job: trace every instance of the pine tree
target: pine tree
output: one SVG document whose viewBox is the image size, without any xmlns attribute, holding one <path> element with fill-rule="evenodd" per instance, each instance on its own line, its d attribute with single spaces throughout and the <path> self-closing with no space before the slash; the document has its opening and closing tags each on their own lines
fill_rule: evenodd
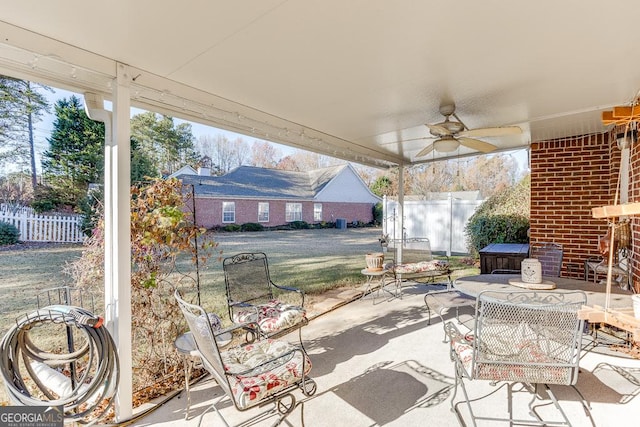
<svg viewBox="0 0 640 427">
<path fill-rule="evenodd" d="M 10 163 L 17 166 L 22 170 L 30 169 L 32 187 L 35 188 L 37 181 L 33 128 L 34 124 L 41 120 L 44 113 L 49 111 L 49 105 L 44 95 L 38 89 L 53 91 L 49 87 L 36 84 L 28 81 L 20 80 L 0 75 L 0 166 Z"/>
<path fill-rule="evenodd" d="M 131 123 L 131 137 L 137 141 L 141 149 L 151 157 L 157 169 L 160 174 L 171 174 L 186 164 L 195 165 L 199 158 L 194 148 L 194 139 L 190 124 L 183 123 L 176 126 L 172 117 L 160 115 L 152 112 L 146 112 L 133 117 Z"/>
<path fill-rule="evenodd" d="M 56 204 L 61 205 L 66 205 L 76 208 L 80 200 L 85 197 L 90 183 L 99 183 L 103 182 L 104 156 L 104 124 L 89 119 L 84 110 L 81 100 L 72 95 L 69 99 L 60 99 L 55 106 L 55 112 L 56 118 L 53 124 L 54 128 L 48 140 L 50 147 L 43 155 L 43 164 L 44 175 L 47 183 L 57 197 Z"/>
</svg>

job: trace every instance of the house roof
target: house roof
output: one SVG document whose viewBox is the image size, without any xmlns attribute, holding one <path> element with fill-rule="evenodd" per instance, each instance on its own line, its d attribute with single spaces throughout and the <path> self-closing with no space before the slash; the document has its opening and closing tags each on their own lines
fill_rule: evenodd
<svg viewBox="0 0 640 427">
<path fill-rule="evenodd" d="M 305 172 L 290 171 L 247 166 L 241 166 L 222 176 L 205 176 L 189 174 L 185 174 L 177 176 L 183 183 L 194 185 L 196 195 L 208 197 L 256 198 L 273 199 L 288 199 L 311 200 L 333 179 L 350 165 L 339 165 Z"/>
<path fill-rule="evenodd" d="M 169 175 L 167 178 L 174 178 L 183 175 L 188 175 L 186 174 L 195 175 L 198 173 L 193 167 L 189 165 L 185 165 L 179 169 L 175 172 Z"/>
</svg>

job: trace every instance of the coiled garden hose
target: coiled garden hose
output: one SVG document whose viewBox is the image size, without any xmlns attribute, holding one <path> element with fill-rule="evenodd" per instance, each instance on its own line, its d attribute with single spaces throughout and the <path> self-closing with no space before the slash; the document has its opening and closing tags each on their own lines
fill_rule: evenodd
<svg viewBox="0 0 640 427">
<path fill-rule="evenodd" d="M 63 406 L 65 422 L 77 422 L 83 424 L 89 424 L 97 421 L 110 409 L 119 381 L 119 362 L 114 341 L 105 327 L 101 318 L 80 307 L 61 305 L 49 305 L 19 319 L 14 327 L 5 335 L 0 344 L 0 369 L 11 401 L 15 404 L 27 406 Z M 57 348 L 52 351 L 43 350 L 33 342 L 46 337 L 48 330 L 44 329 L 49 323 L 65 326 L 67 349 Z M 80 332 L 74 334 L 74 327 Z M 75 348 L 76 340 L 80 348 Z"/>
</svg>

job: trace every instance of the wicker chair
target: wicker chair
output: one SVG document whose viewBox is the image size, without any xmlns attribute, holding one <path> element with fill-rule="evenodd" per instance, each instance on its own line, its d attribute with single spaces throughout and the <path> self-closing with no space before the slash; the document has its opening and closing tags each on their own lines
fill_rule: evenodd
<svg viewBox="0 0 640 427">
<path fill-rule="evenodd" d="M 215 331 L 209 320 L 209 316 L 202 307 L 186 302 L 176 289 L 175 297 L 186 320 L 195 342 L 197 350 L 204 367 L 212 376 L 224 392 L 220 397 L 215 399 L 210 407 L 201 414 L 198 425 L 202 423 L 204 415 L 211 410 L 215 411 L 227 427 L 228 424 L 216 406 L 220 402 L 226 398 L 230 399 L 237 410 L 243 411 L 259 406 L 274 404 L 273 412 L 279 415 L 273 426 L 279 425 L 297 406 L 293 391 L 300 389 L 305 396 L 312 396 L 316 391 L 316 383 L 307 376 L 311 369 L 311 363 L 303 348 L 283 341 L 267 339 L 248 344 L 232 347 L 224 351 L 219 348 L 218 338 L 232 333 L 241 326 Z"/>
<path fill-rule="evenodd" d="M 250 334 L 255 333 L 260 338 L 268 337 L 273 338 L 280 336 L 297 329 L 302 344 L 301 327 L 308 323 L 304 306 L 304 292 L 296 288 L 280 286 L 271 281 L 266 253 L 259 252 L 255 253 L 241 253 L 224 259 L 223 264 L 229 317 L 236 325 L 244 325 Z M 278 300 L 276 294 L 288 294 L 298 301 L 287 303 Z M 256 326 L 248 329 L 247 325 Z"/>
<path fill-rule="evenodd" d="M 451 403 L 461 425 L 466 425 L 458 406 L 465 402 L 475 427 L 476 420 L 495 421 L 509 421 L 516 424 L 531 425 L 572 425 L 548 385 L 553 384 L 572 386 L 579 396 L 588 415 L 588 405 L 574 386 L 577 380 L 583 321 L 578 318 L 577 312 L 586 302 L 586 295 L 583 291 L 561 292 L 523 291 L 482 291 L 476 301 L 476 321 L 473 334 L 463 334 L 451 321 L 445 325 L 450 344 L 451 357 L 455 364 L 456 388 Z M 496 393 L 497 389 L 487 395 L 471 399 L 464 384 L 469 380 L 484 380 L 507 387 L 507 417 L 495 417 L 499 409 L 492 406 L 491 413 L 479 415 L 474 412 L 472 402 Z M 516 384 L 521 384 L 524 391 L 534 394 L 529 404 L 531 419 L 514 419 L 513 406 L 513 397 Z M 544 421 L 537 412 L 534 402 L 540 402 L 538 386 L 542 385 L 562 417 L 561 421 Z M 464 400 L 455 402 L 458 383 L 462 389 Z"/>
</svg>

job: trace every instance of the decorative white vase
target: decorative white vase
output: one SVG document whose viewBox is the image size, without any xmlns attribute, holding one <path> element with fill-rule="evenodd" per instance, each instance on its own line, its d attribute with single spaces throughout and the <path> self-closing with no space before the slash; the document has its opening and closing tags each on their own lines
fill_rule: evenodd
<svg viewBox="0 0 640 427">
<path fill-rule="evenodd" d="M 542 268 L 541 264 L 539 260 L 534 258 L 525 258 L 521 263 L 521 278 L 522 282 L 527 283 L 539 284 L 542 283 Z"/>
</svg>

